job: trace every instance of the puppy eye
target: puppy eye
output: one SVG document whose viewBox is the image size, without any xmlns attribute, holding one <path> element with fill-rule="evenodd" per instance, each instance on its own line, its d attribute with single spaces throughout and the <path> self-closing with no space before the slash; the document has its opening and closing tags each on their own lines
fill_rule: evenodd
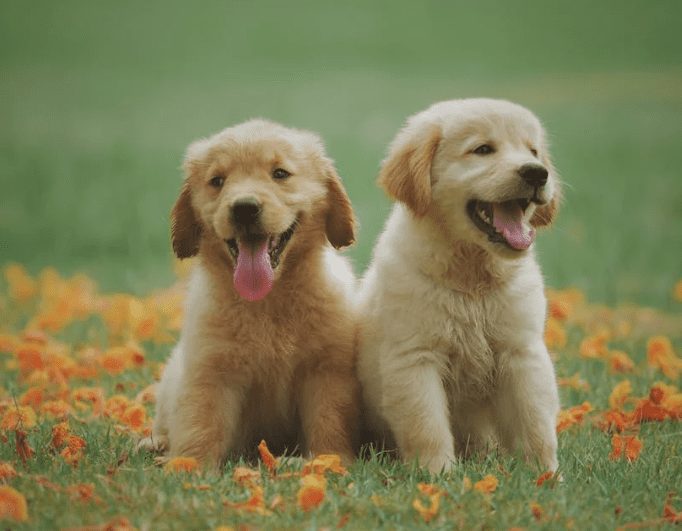
<svg viewBox="0 0 682 531">
<path fill-rule="evenodd" d="M 472 152 L 478 155 L 486 155 L 494 153 L 495 151 L 494 147 L 489 144 L 484 144 L 479 146 L 475 149 Z"/>
<path fill-rule="evenodd" d="M 223 186 L 225 179 L 222 175 L 217 175 L 212 177 L 209 181 L 210 186 L 215 187 L 213 188 L 219 189 Z"/>
<path fill-rule="evenodd" d="M 534 157 L 537 157 L 538 155 L 538 151 L 534 148 L 530 148 L 530 151 Z"/>
<path fill-rule="evenodd" d="M 278 180 L 285 179 L 291 176 L 291 173 L 286 170 L 282 168 L 276 168 L 272 173 L 273 178 Z"/>
</svg>

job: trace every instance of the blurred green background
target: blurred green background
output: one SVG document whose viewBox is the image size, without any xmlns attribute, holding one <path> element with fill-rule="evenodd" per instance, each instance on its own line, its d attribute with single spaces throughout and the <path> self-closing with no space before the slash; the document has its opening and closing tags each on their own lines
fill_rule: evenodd
<svg viewBox="0 0 682 531">
<path fill-rule="evenodd" d="M 630 301 L 672 307 L 671 288 L 682 273 L 682 42 L 679 31 L 682 3 L 678 0 L 412 2 L 408 1 L 337 2 L 155 1 L 0 1 L 0 265 L 12 260 L 26 264 L 33 273 L 50 264 L 64 273 L 87 271 L 106 289 L 144 293 L 173 281 L 167 217 L 180 185 L 180 160 L 188 142 L 248 118 L 260 116 L 320 132 L 345 181 L 362 225 L 358 244 L 351 252 L 357 272 L 363 271 L 390 205 L 373 183 L 388 143 L 406 117 L 438 100 L 471 96 L 507 97 L 529 107 L 539 115 L 550 132 L 555 161 L 568 187 L 558 223 L 539 237 L 539 254 L 549 286 L 585 288 L 591 298 L 609 303 Z"/>
</svg>

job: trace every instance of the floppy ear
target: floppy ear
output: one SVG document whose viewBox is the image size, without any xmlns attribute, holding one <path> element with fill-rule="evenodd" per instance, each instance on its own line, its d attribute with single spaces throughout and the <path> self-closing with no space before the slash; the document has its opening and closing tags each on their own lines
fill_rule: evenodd
<svg viewBox="0 0 682 531">
<path fill-rule="evenodd" d="M 201 233 L 201 226 L 197 218 L 191 202 L 191 193 L 189 184 L 185 182 L 178 198 L 171 212 L 171 227 L 172 247 L 177 257 L 181 259 L 188 258 L 196 255 L 198 251 Z"/>
<path fill-rule="evenodd" d="M 549 157 L 545 156 L 542 161 L 552 177 L 554 189 L 554 193 L 552 199 L 546 205 L 538 206 L 530 220 L 531 225 L 535 227 L 544 227 L 550 225 L 554 220 L 557 214 L 562 197 L 562 189 L 560 180 Z"/>
<path fill-rule="evenodd" d="M 390 197 L 405 204 L 418 216 L 424 216 L 428 210 L 431 200 L 431 165 L 442 136 L 441 128 L 433 123 L 416 125 L 408 124 L 393 141 L 388 157 L 383 162 L 378 181 Z"/>
<path fill-rule="evenodd" d="M 339 248 L 348 246 L 355 242 L 355 231 L 356 221 L 350 200 L 334 167 L 330 163 L 330 166 L 326 172 L 327 198 L 329 205 L 326 220 L 326 234 L 327 238 L 334 248 Z"/>
</svg>

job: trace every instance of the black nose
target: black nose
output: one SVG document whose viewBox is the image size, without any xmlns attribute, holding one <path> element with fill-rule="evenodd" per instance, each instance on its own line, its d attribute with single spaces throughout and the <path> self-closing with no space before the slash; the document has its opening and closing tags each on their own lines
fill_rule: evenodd
<svg viewBox="0 0 682 531">
<path fill-rule="evenodd" d="M 519 168 L 518 172 L 525 182 L 534 187 L 540 187 L 546 184 L 548 177 L 548 170 L 543 166 L 536 163 L 528 163 Z"/>
<path fill-rule="evenodd" d="M 235 224 L 244 225 L 252 224 L 258 221 L 259 216 L 261 212 L 261 203 L 254 197 L 250 197 L 239 198 L 232 206 L 232 217 Z"/>
</svg>

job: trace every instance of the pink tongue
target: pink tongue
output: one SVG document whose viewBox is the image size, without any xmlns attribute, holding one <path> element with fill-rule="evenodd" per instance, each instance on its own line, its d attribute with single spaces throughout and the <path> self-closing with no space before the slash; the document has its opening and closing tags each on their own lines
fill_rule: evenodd
<svg viewBox="0 0 682 531">
<path fill-rule="evenodd" d="M 235 288 L 241 297 L 249 301 L 257 301 L 262 299 L 271 291 L 273 284 L 274 274 L 270 262 L 268 251 L 268 242 L 267 239 L 262 242 L 251 244 L 239 241 L 239 253 L 233 279 Z"/>
<path fill-rule="evenodd" d="M 535 235 L 535 229 L 524 224 L 523 219 L 523 212 L 519 204 L 515 200 L 502 203 L 493 203 L 493 224 L 499 233 L 501 233 L 512 248 L 519 250 L 525 250 L 533 243 Z"/>
</svg>

